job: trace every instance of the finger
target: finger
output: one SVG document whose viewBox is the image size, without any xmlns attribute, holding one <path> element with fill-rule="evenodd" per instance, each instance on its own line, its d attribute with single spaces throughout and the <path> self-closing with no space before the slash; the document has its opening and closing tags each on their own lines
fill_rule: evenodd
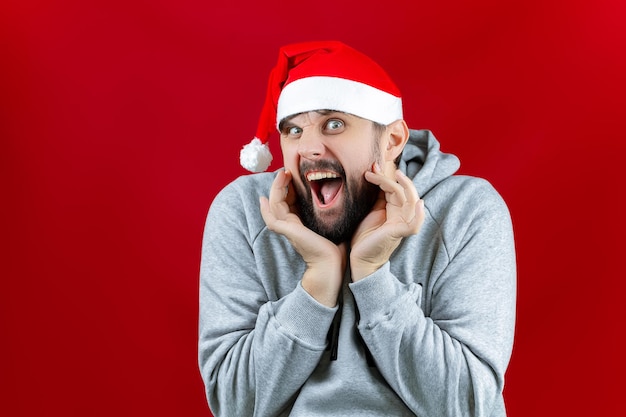
<svg viewBox="0 0 626 417">
<path fill-rule="evenodd" d="M 269 203 L 267 197 L 261 196 L 259 200 L 261 214 L 264 221 L 270 230 L 273 230 L 275 224 L 277 220 L 270 208 Z"/>
<path fill-rule="evenodd" d="M 416 218 L 416 210 L 420 209 L 419 205 L 424 203 L 419 198 L 417 191 L 411 179 L 404 174 L 401 170 L 396 170 L 395 175 L 400 186 L 402 186 L 404 194 L 406 199 L 404 204 L 401 209 L 401 216 L 404 221 L 411 226 Z"/>
<path fill-rule="evenodd" d="M 391 204 L 397 206 L 403 206 L 407 199 L 402 185 L 397 182 L 395 178 L 390 178 L 378 173 L 368 171 L 364 174 L 367 181 L 378 186 L 385 194 L 386 201 Z"/>
<path fill-rule="evenodd" d="M 419 199 L 419 197 L 413 181 L 400 170 L 398 169 L 395 174 L 399 185 L 402 187 L 406 198 L 406 202 L 410 205 L 414 205 Z"/>
<path fill-rule="evenodd" d="M 270 205 L 284 201 L 286 194 L 288 185 L 290 181 L 290 176 L 286 170 L 279 170 L 276 175 L 275 179 L 273 180 L 272 185 L 270 189 L 270 194 L 269 201 Z"/>
<path fill-rule="evenodd" d="M 277 174 L 272 184 L 268 201 L 269 205 L 269 208 L 277 218 L 282 219 L 289 213 L 289 206 L 286 200 L 288 192 L 288 186 L 291 180 L 291 175 L 288 171 L 282 170 L 277 173 Z"/>
<path fill-rule="evenodd" d="M 392 224 L 391 235 L 397 238 L 403 238 L 408 236 L 417 234 L 420 230 L 423 224 L 425 217 L 424 201 L 420 199 L 414 207 L 410 221 L 405 221 Z"/>
<path fill-rule="evenodd" d="M 412 213 L 416 203 L 419 201 L 419 196 L 411 178 L 410 178 L 400 170 L 396 169 L 394 173 L 394 176 L 396 183 L 388 183 L 393 189 L 394 194 L 393 199 L 397 205 L 410 210 Z M 381 188 L 385 190 L 384 183 L 381 183 Z"/>
<path fill-rule="evenodd" d="M 260 197 L 260 206 L 262 218 L 265 222 L 268 229 L 274 232 L 285 236 L 291 241 L 293 238 L 297 228 L 301 223 L 297 221 L 295 215 L 288 214 L 291 218 L 286 216 L 282 218 L 277 217 L 273 211 L 268 199 L 265 197 Z"/>
<path fill-rule="evenodd" d="M 423 200 L 419 200 L 415 206 L 415 210 L 413 219 L 409 222 L 408 226 L 408 232 L 411 234 L 417 234 L 421 228 L 424 222 L 425 216 L 425 208 Z"/>
<path fill-rule="evenodd" d="M 286 193 L 285 200 L 289 207 L 293 207 L 296 203 L 297 196 L 296 195 L 295 186 L 292 180 L 292 175 L 290 171 L 288 171 L 289 178 L 289 182 L 287 186 L 286 187 Z"/>
</svg>

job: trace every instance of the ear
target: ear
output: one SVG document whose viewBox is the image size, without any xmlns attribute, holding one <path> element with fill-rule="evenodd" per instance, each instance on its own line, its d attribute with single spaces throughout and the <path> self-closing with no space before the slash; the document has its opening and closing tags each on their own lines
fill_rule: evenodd
<svg viewBox="0 0 626 417">
<path fill-rule="evenodd" d="M 401 153 L 409 138 L 409 130 L 407 124 L 403 119 L 399 119 L 388 125 L 385 133 L 386 141 L 386 146 L 384 150 L 384 157 L 385 161 L 394 161 Z"/>
</svg>

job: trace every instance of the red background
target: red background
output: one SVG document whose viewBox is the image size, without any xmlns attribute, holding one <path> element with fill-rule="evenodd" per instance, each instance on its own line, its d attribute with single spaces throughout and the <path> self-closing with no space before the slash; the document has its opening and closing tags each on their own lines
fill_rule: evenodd
<svg viewBox="0 0 626 417">
<path fill-rule="evenodd" d="M 505 391 L 510 416 L 625 415 L 622 394 L 626 363 L 622 342 L 626 328 L 624 249 L 624 131 L 626 54 L 625 13 L 621 0 L 572 1 L 544 0 L 516 1 L 477 0 L 302 3 L 270 1 L 248 4 L 186 0 L 144 1 L 4 0 L 0 9 L 0 220 L 2 241 L 0 271 L 0 416 L 209 416 L 196 363 L 197 291 L 201 236 L 206 212 L 217 191 L 244 171 L 238 165 L 238 149 L 254 135 L 269 72 L 280 44 L 313 39 L 340 39 L 371 55 L 394 76 L 405 96 L 406 119 L 411 127 L 432 129 L 446 151 L 460 155 L 463 173 L 489 178 L 510 205 L 516 233 L 519 265 L 519 292 L 516 340 Z"/>
</svg>

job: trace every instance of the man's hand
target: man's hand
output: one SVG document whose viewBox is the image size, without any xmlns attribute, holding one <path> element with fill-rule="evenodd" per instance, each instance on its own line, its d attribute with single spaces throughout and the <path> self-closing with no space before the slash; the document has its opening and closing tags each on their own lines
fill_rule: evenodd
<svg viewBox="0 0 626 417">
<path fill-rule="evenodd" d="M 423 200 L 419 199 L 416 189 L 411 180 L 393 165 L 386 167 L 385 174 L 376 163 L 372 171 L 365 172 L 365 178 L 368 182 L 378 185 L 381 190 L 379 197 L 372 210 L 359 225 L 352 239 L 350 257 L 350 264 L 352 275 L 352 280 L 355 282 L 373 273 L 386 263 L 403 238 L 418 233 L 424 220 L 424 209 Z"/>
<path fill-rule="evenodd" d="M 296 196 L 291 183 L 292 175 L 290 171 L 280 170 L 277 174 L 270 191 L 269 199 L 265 197 L 260 197 L 260 205 L 262 217 L 269 229 L 286 237 L 305 262 L 307 267 L 302 279 L 303 288 L 322 304 L 332 307 L 336 305 L 338 295 L 340 290 L 346 263 L 346 245 L 344 244 L 338 246 L 304 226 L 296 212 L 295 205 Z"/>
</svg>

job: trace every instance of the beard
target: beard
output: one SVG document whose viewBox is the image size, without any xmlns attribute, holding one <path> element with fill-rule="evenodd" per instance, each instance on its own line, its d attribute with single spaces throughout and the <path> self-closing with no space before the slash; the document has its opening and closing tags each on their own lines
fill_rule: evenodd
<svg viewBox="0 0 626 417">
<path fill-rule="evenodd" d="M 364 177 L 347 180 L 345 172 L 339 163 L 332 161 L 322 161 L 312 164 L 301 165 L 300 169 L 302 184 L 308 183 L 303 173 L 312 168 L 320 170 L 330 170 L 338 173 L 342 176 L 344 194 L 343 207 L 333 209 L 341 211 L 341 215 L 335 220 L 329 221 L 319 216 L 315 210 L 311 188 L 305 186 L 303 190 L 296 186 L 296 204 L 301 220 L 306 227 L 336 244 L 350 241 L 358 226 L 372 209 L 378 197 L 380 191 L 379 187 L 366 181 Z"/>
</svg>

